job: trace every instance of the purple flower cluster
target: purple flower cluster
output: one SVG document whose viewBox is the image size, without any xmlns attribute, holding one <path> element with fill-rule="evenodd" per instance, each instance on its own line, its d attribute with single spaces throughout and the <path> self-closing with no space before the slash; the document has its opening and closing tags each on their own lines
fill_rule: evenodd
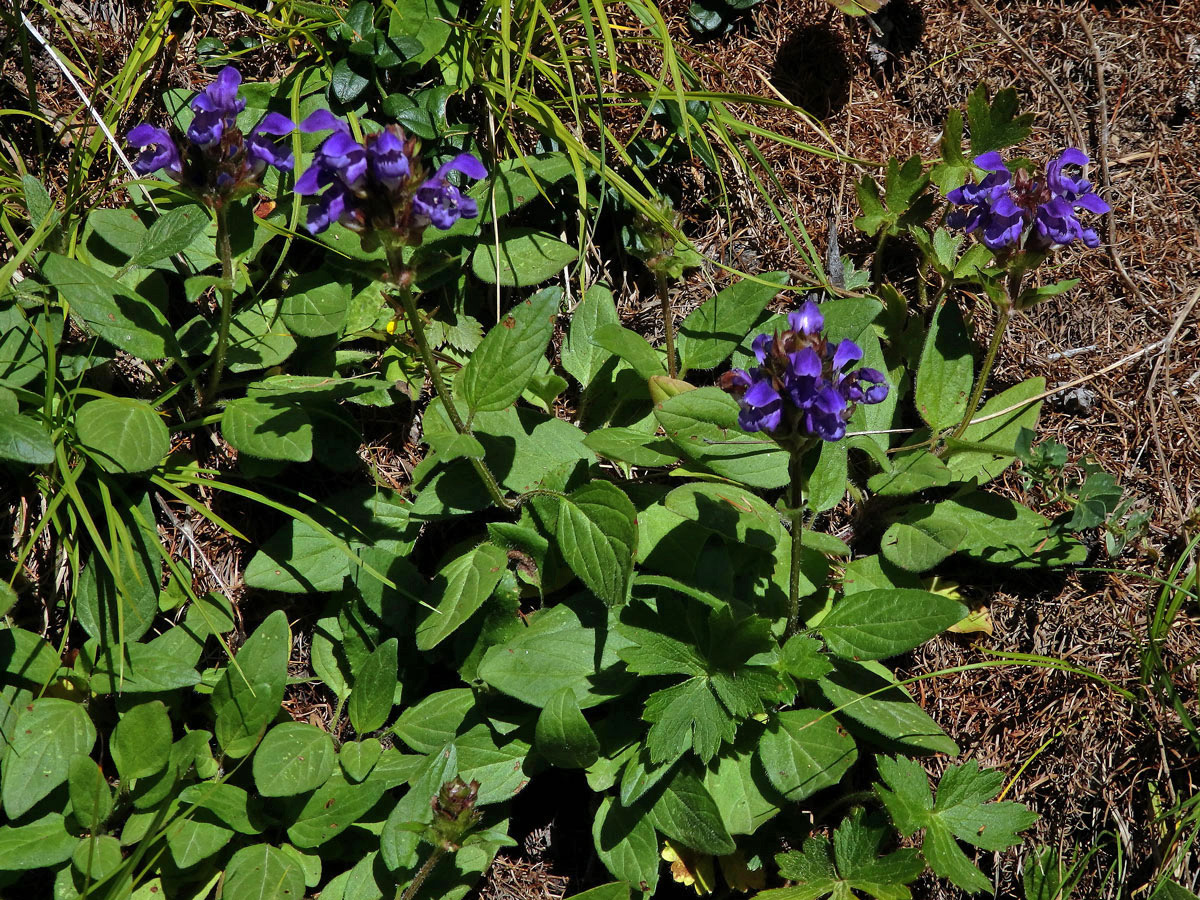
<svg viewBox="0 0 1200 900">
<path fill-rule="evenodd" d="M 856 403 L 875 404 L 887 398 L 888 390 L 883 374 L 872 368 L 847 369 L 863 357 L 863 350 L 854 342 L 846 338 L 833 347 L 821 333 L 825 323 L 817 304 L 810 299 L 788 316 L 789 330 L 780 333 L 759 335 L 751 344 L 760 365 L 750 371 L 735 369 L 722 376 L 719 385 L 739 399 L 739 426 L 747 432 L 766 431 L 779 440 L 817 438 L 835 442 L 843 437 Z"/>
<path fill-rule="evenodd" d="M 317 149 L 312 164 L 296 182 L 296 193 L 317 198 L 308 208 L 307 227 L 311 234 L 319 233 L 335 221 L 361 234 L 373 229 L 388 230 L 405 235 L 417 235 L 430 224 L 444 231 L 460 218 L 473 218 L 478 215 L 477 204 L 447 180 L 452 171 L 477 179 L 488 174 L 482 163 L 471 154 L 461 153 L 441 166 L 431 178 L 426 178 L 414 139 L 406 138 L 399 126 L 392 125 L 379 132 L 367 135 L 361 144 L 353 138 L 347 124 L 323 109 L 307 117 L 300 125 L 302 132 L 333 131 Z"/>
<path fill-rule="evenodd" d="M 1022 169 L 1013 176 L 996 150 L 974 158 L 974 164 L 988 173 L 981 181 L 969 183 L 948 193 L 947 200 L 961 208 L 951 212 L 947 219 L 948 226 L 977 234 L 982 242 L 993 251 L 1016 249 L 1043 251 L 1067 245 L 1078 239 L 1089 247 L 1099 246 L 1099 237 L 1094 229 L 1084 227 L 1078 216 L 1080 209 L 1099 214 L 1110 212 L 1110 206 L 1093 191 L 1091 183 L 1082 178 L 1074 179 L 1063 171 L 1068 166 L 1085 166 L 1089 158 L 1079 149 L 1069 148 L 1047 163 L 1044 178 L 1035 178 Z"/>
<path fill-rule="evenodd" d="M 130 145 L 141 150 L 131 165 L 138 174 L 145 176 L 161 171 L 212 201 L 232 194 L 240 188 L 252 187 L 269 165 L 288 172 L 294 166 L 289 144 L 273 139 L 288 134 L 296 128 L 288 117 L 269 111 L 247 136 L 237 128 L 237 117 L 247 104 L 237 96 L 242 77 L 236 68 L 229 66 L 222 70 L 212 84 L 194 98 L 190 106 L 196 113 L 186 132 L 186 145 L 172 132 L 143 123 L 131 130 L 128 136 Z"/>
</svg>

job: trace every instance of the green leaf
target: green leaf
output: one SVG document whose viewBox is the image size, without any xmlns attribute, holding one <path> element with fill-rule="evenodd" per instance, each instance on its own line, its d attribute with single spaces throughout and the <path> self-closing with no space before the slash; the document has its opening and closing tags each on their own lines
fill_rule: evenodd
<svg viewBox="0 0 1200 900">
<path fill-rule="evenodd" d="M 704 784 L 720 810 L 723 822 L 731 835 L 753 834 L 780 811 L 779 799 L 770 786 L 764 783 L 752 751 L 759 738 L 756 730 L 740 737 L 736 745 L 722 753 L 705 771 Z"/>
<path fill-rule="evenodd" d="M 915 398 L 917 409 L 923 420 L 935 429 L 944 428 L 957 424 L 966 412 L 967 399 L 973 386 L 974 366 L 971 343 L 957 304 L 952 300 L 944 300 L 935 313 L 923 347 L 916 377 Z"/>
<path fill-rule="evenodd" d="M 1041 846 L 1033 848 L 1031 853 L 1025 857 L 1022 885 L 1025 900 L 1069 900 L 1074 888 L 1077 877 L 1075 866 L 1067 863 L 1061 859 L 1056 849 L 1052 847 Z M 1171 900 L 1171 893 L 1160 890 L 1150 896 L 1160 900 Z M 1193 900 L 1184 894 L 1176 900 Z"/>
<path fill-rule="evenodd" d="M 480 783 L 479 804 L 490 804 L 509 800 L 528 783 L 529 776 L 524 763 L 531 748 L 528 743 L 512 735 L 501 737 L 487 724 L 481 723 L 456 736 L 453 743 L 457 754 L 458 774 L 467 782 L 474 780 Z"/>
<path fill-rule="evenodd" d="M 853 720 L 884 736 L 918 752 L 930 752 L 957 755 L 959 748 L 918 704 L 912 700 L 905 688 L 899 686 L 887 688 L 896 681 L 882 665 L 870 663 L 838 662 L 836 670 L 819 680 L 818 685 L 828 701 L 839 709 L 839 715 Z"/>
<path fill-rule="evenodd" d="M 630 884 L 622 881 L 600 886 L 572 895 L 572 900 L 618 900 L 629 900 L 630 894 Z"/>
<path fill-rule="evenodd" d="M 350 784 L 338 770 L 333 772 L 330 778 L 309 795 L 287 832 L 288 837 L 296 847 L 304 849 L 314 848 L 340 835 L 378 803 L 386 789 L 386 785 L 371 777 L 359 784 Z"/>
<path fill-rule="evenodd" d="M 960 438 L 961 443 L 951 441 L 946 459 L 946 466 L 955 481 L 966 482 L 975 480 L 980 486 L 997 477 L 1014 462 L 1017 442 L 1022 429 L 1034 430 L 1040 412 L 1041 400 L 1021 405 L 1045 392 L 1045 380 L 1040 377 L 1028 379 L 990 398 L 972 418 L 979 419 L 1010 410 L 995 418 L 969 425 Z"/>
<path fill-rule="evenodd" d="M 592 831 L 594 845 L 599 858 L 613 876 L 639 888 L 649 895 L 653 895 L 657 886 L 660 862 L 657 834 L 649 816 L 641 809 L 622 806 L 611 797 L 604 797 L 593 822 Z"/>
<path fill-rule="evenodd" d="M 373 651 L 356 675 L 349 703 L 349 715 L 356 732 L 364 735 L 382 728 L 390 715 L 398 679 L 398 639 L 391 638 L 380 645 Z"/>
<path fill-rule="evenodd" d="M 339 333 L 348 319 L 352 291 L 352 287 L 345 276 L 328 267 L 323 267 L 294 279 L 280 300 L 279 313 L 285 325 L 294 333 L 303 337 L 317 337 Z"/>
<path fill-rule="evenodd" d="M 278 848 L 265 844 L 256 844 L 241 849 L 234 853 L 225 869 L 222 900 L 303 900 L 305 889 L 303 871 L 297 862 Z"/>
<path fill-rule="evenodd" d="M 336 754 L 330 734 L 310 724 L 295 722 L 278 724 L 266 734 L 253 759 L 253 773 L 255 785 L 262 796 L 271 797 L 291 796 L 313 790 L 327 780 L 336 766 Z"/>
<path fill-rule="evenodd" d="M 227 754 L 236 758 L 244 757 L 253 749 L 265 729 L 279 711 L 287 680 L 287 667 L 291 646 L 291 633 L 285 612 L 277 610 L 268 616 L 242 646 L 236 657 L 237 666 L 230 665 L 224 670 L 213 691 L 212 704 L 216 714 L 216 733 L 218 741 Z"/>
<path fill-rule="evenodd" d="M 831 651 L 846 659 L 881 659 L 910 650 L 959 621 L 968 613 L 966 607 L 951 598 L 925 591 L 909 589 L 884 589 L 864 591 L 845 596 L 835 603 L 833 610 L 815 627 Z"/>
<path fill-rule="evenodd" d="M 814 460 L 806 484 L 807 509 L 813 513 L 824 512 L 836 506 L 846 494 L 848 473 L 848 453 L 846 444 L 842 441 L 833 442 L 821 441 L 810 453 L 808 460 Z"/>
<path fill-rule="evenodd" d="M 528 616 L 529 625 L 513 638 L 488 650 L 478 669 L 478 677 L 498 690 L 540 709 L 563 687 L 570 687 L 580 708 L 588 708 L 624 692 L 628 682 L 614 677 L 610 669 L 619 663 L 610 640 L 599 644 L 596 629 L 583 626 L 576 612 L 561 604 Z"/>
<path fill-rule="evenodd" d="M 477 277 L 490 284 L 499 284 L 506 287 L 530 287 L 545 281 L 579 258 L 576 249 L 541 230 L 520 226 L 500 227 L 498 242 L 493 242 L 489 237 L 480 241 L 472 255 L 472 269 Z"/>
<path fill-rule="evenodd" d="M 347 777 L 353 783 L 360 783 L 366 779 L 381 757 L 383 750 L 381 742 L 376 738 L 368 738 L 344 743 L 338 752 L 338 761 Z"/>
<path fill-rule="evenodd" d="M 21 871 L 39 869 L 49 869 L 71 858 L 80 841 L 77 837 L 67 832 L 63 815 L 59 813 L 51 813 L 31 823 L 19 827 L 5 826 L 0 828 L 0 871 Z"/>
<path fill-rule="evenodd" d="M 1005 777 L 997 770 L 981 770 L 977 761 L 947 768 L 941 779 L 935 803 L 930 791 L 926 774 L 918 762 L 901 757 L 894 759 L 877 756 L 879 773 L 884 783 L 875 785 L 876 792 L 892 817 L 897 829 L 907 837 L 924 828 L 921 851 L 933 871 L 971 893 L 991 890 L 991 882 L 970 861 L 954 839 L 961 840 L 987 851 L 998 851 L 1020 843 L 1019 832 L 1031 826 L 1039 818 L 1022 804 L 1011 802 L 989 802 L 1001 789 Z"/>
<path fill-rule="evenodd" d="M 246 585 L 259 589 L 301 594 L 336 591 L 342 588 L 346 576 L 350 573 L 351 562 L 341 545 L 325 531 L 300 520 L 291 519 L 267 540 L 250 560 L 243 577 Z"/>
<path fill-rule="evenodd" d="M 73 816 L 90 832 L 96 833 L 111 813 L 113 806 L 113 795 L 99 765 L 88 756 L 81 754 L 71 758 L 68 770 L 68 787 Z"/>
<path fill-rule="evenodd" d="M 200 674 L 195 668 L 195 661 L 167 651 L 158 643 L 131 643 L 102 646 L 90 640 L 80 651 L 75 668 L 88 674 L 90 691 L 98 694 L 119 693 L 127 694 L 167 692 L 193 686 L 200 681 Z"/>
<path fill-rule="evenodd" d="M 892 470 L 874 475 L 868 480 L 868 489 L 881 496 L 906 496 L 934 487 L 944 487 L 951 482 L 951 471 L 942 460 L 927 450 L 920 450 L 916 452 L 901 452 L 891 459 Z"/>
<path fill-rule="evenodd" d="M 932 517 L 928 515 L 931 507 L 917 506 L 906 515 L 905 520 L 894 523 L 888 527 L 881 539 L 881 552 L 888 561 L 908 571 L 919 573 L 931 569 L 957 550 L 967 536 L 967 529 L 962 523 L 946 517 Z"/>
<path fill-rule="evenodd" d="M 507 566 L 507 553 L 489 542 L 478 546 L 466 554 L 455 558 L 441 570 L 431 583 L 427 602 L 434 608 L 427 611 L 416 632 L 417 649 L 428 650 L 438 645 L 466 622 L 483 604 L 494 590 Z"/>
<path fill-rule="evenodd" d="M 352 68 L 348 59 L 342 57 L 334 67 L 330 83 L 330 92 L 339 104 L 346 106 L 353 107 L 370 84 L 369 80 L 358 73 Z"/>
<path fill-rule="evenodd" d="M 305 462 L 311 459 L 313 451 L 312 425 L 308 415 L 302 408 L 279 397 L 247 398 L 232 400 L 224 410 L 221 427 L 224 438 L 239 452 L 262 459 Z"/>
<path fill-rule="evenodd" d="M 890 828 L 865 822 L 863 810 L 859 807 L 834 831 L 832 847 L 826 837 L 818 836 L 806 839 L 802 852 L 790 851 L 776 856 L 781 876 L 798 884 L 792 887 L 766 891 L 758 895 L 765 900 L 812 900 L 829 895 L 842 900 L 858 896 L 852 891 L 860 891 L 880 900 L 909 900 L 911 893 L 906 885 L 916 880 L 924 872 L 924 863 L 914 849 L 902 849 L 880 857 L 880 852 L 890 833 Z"/>
<path fill-rule="evenodd" d="M 34 633 L 18 628 L 8 628 L 0 631 L 0 670 L 6 675 L 5 682 L 18 681 L 39 689 L 52 681 L 59 668 L 61 661 L 59 655 L 49 643 Z"/>
<path fill-rule="evenodd" d="M 822 789 L 837 784 L 857 758 L 855 742 L 829 713 L 811 709 L 799 709 L 780 713 L 771 720 L 759 743 L 758 757 L 771 784 L 789 801 L 799 801 Z"/>
<path fill-rule="evenodd" d="M 969 96 L 967 104 L 967 119 L 969 128 L 972 155 L 977 156 L 990 151 L 1003 149 L 1021 143 L 1029 136 L 1034 116 L 1030 113 L 1016 115 L 1019 104 L 1016 90 L 1010 87 L 998 92 L 989 104 L 987 87 L 981 82 Z"/>
<path fill-rule="evenodd" d="M 720 856 L 733 853 L 736 845 L 724 826 L 717 805 L 700 780 L 682 769 L 677 769 L 655 800 L 649 815 L 654 827 L 672 840 L 700 852 Z"/>
<path fill-rule="evenodd" d="M 638 535 L 635 508 L 623 492 L 610 482 L 593 481 L 559 500 L 556 540 L 565 561 L 587 586 L 609 605 L 623 604 L 628 596 L 633 567 L 633 554 L 637 547 Z"/>
<path fill-rule="evenodd" d="M 17 719 L 14 731 L 4 757 L 0 787 L 5 812 L 10 820 L 16 820 L 67 779 L 71 762 L 76 756 L 89 754 L 95 742 L 96 732 L 83 706 L 64 699 L 44 697 L 30 703 Z"/>
<path fill-rule="evenodd" d="M 957 554 L 977 561 L 1023 569 L 1082 564 L 1087 558 L 1087 548 L 1074 537 L 1056 532 L 1045 517 L 1009 499 L 982 492 L 970 492 L 923 509 L 925 527 L 933 527 L 932 523 L 951 521 L 966 529 L 966 535 L 957 548 Z"/>
<path fill-rule="evenodd" d="M 148 299 L 133 294 L 120 282 L 79 261 L 52 253 L 41 266 L 47 280 L 56 287 L 74 315 L 102 338 L 140 359 L 153 360 L 179 356 L 179 351 L 174 332 L 162 311 Z"/>
<path fill-rule="evenodd" d="M 669 438 L 687 455 L 718 474 L 753 487 L 776 488 L 788 483 L 788 455 L 773 442 L 741 431 L 737 426 L 738 404 L 732 397 L 714 386 L 683 393 L 669 399 L 654 411 L 655 416 Z"/>
<path fill-rule="evenodd" d="M 601 456 L 611 459 L 645 467 L 658 467 L 670 465 L 678 461 L 679 457 L 673 445 L 668 441 L 631 428 L 612 427 L 598 429 L 588 434 L 583 444 Z"/>
<path fill-rule="evenodd" d="M 591 338 L 592 342 L 629 363 L 641 378 L 646 379 L 667 374 L 662 357 L 642 336 L 618 324 L 604 324 L 597 327 L 592 333 Z"/>
<path fill-rule="evenodd" d="M 472 414 L 477 411 L 501 410 L 516 402 L 534 374 L 552 336 L 562 294 L 561 288 L 549 288 L 535 294 L 511 310 L 503 320 L 491 329 L 470 358 L 455 382 L 455 391 L 463 398 Z"/>
<path fill-rule="evenodd" d="M 826 0 L 838 10 L 848 15 L 857 16 L 864 16 L 878 12 L 888 0 Z"/>
<path fill-rule="evenodd" d="M 572 313 L 569 329 L 561 351 L 562 368 L 575 378 L 583 388 L 587 388 L 613 354 L 609 351 L 593 343 L 591 338 L 597 329 L 604 325 L 619 324 L 619 319 L 610 289 L 602 285 L 592 285 Z"/>
<path fill-rule="evenodd" d="M 45 317 L 39 317 L 31 322 L 16 304 L 2 304 L 0 308 L 0 383 L 13 387 L 23 386 L 39 376 L 44 369 L 43 353 L 44 344 L 34 324 L 36 320 L 43 331 L 49 323 Z M 55 316 L 55 330 L 61 320 Z M 5 410 L 5 414 L 17 412 L 13 410 Z"/>
<path fill-rule="evenodd" d="M 645 740 L 652 764 L 672 762 L 690 747 L 705 764 L 715 756 L 723 743 L 733 741 L 736 731 L 737 723 L 717 699 L 708 679 L 701 677 L 693 677 L 681 683 L 654 693 L 647 699 L 643 718 L 652 725 Z"/>
<path fill-rule="evenodd" d="M 435 753 L 451 742 L 465 722 L 476 723 L 476 717 L 467 718 L 475 709 L 475 696 L 468 687 L 435 692 L 414 705 L 406 707 L 393 727 L 393 731 L 410 747 L 419 753 Z"/>
<path fill-rule="evenodd" d="M 179 797 L 181 803 L 192 804 L 210 813 L 218 820 L 239 833 L 252 835 L 262 833 L 263 827 L 256 822 L 260 817 L 256 809 L 252 806 L 250 797 L 246 790 L 231 784 L 214 781 L 207 781 L 184 788 Z"/>
<path fill-rule="evenodd" d="M 391 11 L 388 23 L 388 36 L 392 38 L 406 38 L 419 44 L 422 49 L 407 60 L 415 66 L 421 66 L 430 61 L 444 47 L 451 32 L 459 6 L 454 0 L 397 0 Z"/>
<path fill-rule="evenodd" d="M 235 836 L 235 832 L 204 811 L 193 814 L 191 818 L 175 820 L 168 825 L 166 832 L 167 844 L 174 862 L 180 869 L 185 869 L 207 859 L 226 847 Z"/>
<path fill-rule="evenodd" d="M 166 708 L 160 701 L 152 701 L 132 707 L 121 718 L 112 734 L 110 751 L 118 773 L 124 782 L 157 774 L 166 767 L 170 756 L 172 737 L 171 721 Z"/>
<path fill-rule="evenodd" d="M 34 418 L 13 413 L 0 414 L 0 458 L 35 465 L 46 465 L 54 462 L 54 445 L 48 432 L 43 424 Z"/>
<path fill-rule="evenodd" d="M 760 317 L 766 306 L 789 280 L 788 272 L 771 272 L 756 276 L 769 284 L 763 284 L 748 279 L 737 282 L 726 288 L 694 310 L 678 327 L 677 348 L 681 361 L 681 375 L 692 369 L 713 369 L 725 361 Z"/>
<path fill-rule="evenodd" d="M 752 492 L 732 485 L 693 483 L 674 488 L 663 500 L 665 507 L 686 519 L 697 522 L 701 527 L 723 536 L 732 544 L 757 548 L 773 554 L 786 537 L 779 513 L 772 506 Z"/>
<path fill-rule="evenodd" d="M 166 211 L 158 217 L 145 232 L 140 244 L 130 260 L 129 266 L 145 266 L 184 251 L 206 230 L 211 221 L 209 214 L 201 206 L 186 206 Z"/>
<path fill-rule="evenodd" d="M 116 837 L 109 835 L 93 835 L 81 839 L 73 855 L 73 869 L 89 883 L 101 882 L 117 871 L 123 863 L 123 855 L 120 842 Z"/>
<path fill-rule="evenodd" d="M 114 473 L 138 473 L 154 468 L 171 451 L 168 429 L 154 409 L 146 402 L 129 398 L 108 397 L 90 401 L 77 409 L 75 416 L 76 431 L 83 447 L 95 458 L 102 469 Z"/>
</svg>

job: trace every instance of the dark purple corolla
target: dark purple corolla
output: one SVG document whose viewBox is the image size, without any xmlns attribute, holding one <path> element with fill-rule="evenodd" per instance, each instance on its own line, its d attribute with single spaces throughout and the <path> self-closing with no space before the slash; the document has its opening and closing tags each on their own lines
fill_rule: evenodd
<svg viewBox="0 0 1200 900">
<path fill-rule="evenodd" d="M 948 214 L 947 225 L 976 235 L 991 250 L 1001 252 L 1023 249 L 1042 252 L 1080 240 L 1088 247 L 1099 246 L 1099 238 L 1094 229 L 1086 228 L 1077 216 L 1080 210 L 1102 215 L 1110 211 L 1109 205 L 1093 191 L 1091 183 L 1082 178 L 1074 179 L 1064 171 L 1067 166 L 1086 166 L 1089 158 L 1079 149 L 1068 148 L 1047 164 L 1044 178 L 1035 178 L 1022 170 L 1013 176 L 998 153 L 994 151 L 975 157 L 974 164 L 988 173 L 979 183 L 972 182 L 949 192 L 946 199 L 960 208 Z"/>
<path fill-rule="evenodd" d="M 335 221 L 366 237 L 371 232 L 388 232 L 409 243 L 417 241 L 424 228 L 431 224 L 442 230 L 448 229 L 460 218 L 475 218 L 478 214 L 477 204 L 447 179 L 452 171 L 478 180 L 488 174 L 480 161 L 471 154 L 460 154 L 441 166 L 431 178 L 426 178 L 416 140 L 405 135 L 398 125 L 391 125 L 359 142 L 354 139 L 347 124 L 323 109 L 306 118 L 299 127 L 304 132 L 333 131 L 316 150 L 312 164 L 296 182 L 296 194 L 315 198 L 308 206 L 307 229 L 317 235 Z"/>
<path fill-rule="evenodd" d="M 247 136 L 237 126 L 237 118 L 247 104 L 237 96 L 242 77 L 236 68 L 230 66 L 223 69 L 212 83 L 192 100 L 191 106 L 195 114 L 184 135 L 145 124 L 138 125 L 127 135 L 130 145 L 141 150 L 131 165 L 139 175 L 147 176 L 160 172 L 183 185 L 211 204 L 254 190 L 268 165 L 289 172 L 293 165 L 292 151 L 289 143 L 277 139 L 290 134 L 296 127 L 289 118 L 279 113 L 268 112 Z"/>
<path fill-rule="evenodd" d="M 856 404 L 876 404 L 885 399 L 889 390 L 882 373 L 872 368 L 849 368 L 863 357 L 863 350 L 849 339 L 832 346 L 821 333 L 825 322 L 817 304 L 810 299 L 788 316 L 789 329 L 781 333 L 759 335 L 751 345 L 760 365 L 750 370 L 735 369 L 721 377 L 720 386 L 735 396 L 740 404 L 739 425 L 745 432 L 765 431 L 780 441 L 817 438 L 833 442 L 842 438 Z"/>
</svg>

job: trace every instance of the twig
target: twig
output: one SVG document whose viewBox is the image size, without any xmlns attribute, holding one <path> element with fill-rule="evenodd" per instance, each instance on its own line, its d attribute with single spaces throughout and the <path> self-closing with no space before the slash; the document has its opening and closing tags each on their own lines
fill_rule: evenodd
<svg viewBox="0 0 1200 900">
<path fill-rule="evenodd" d="M 1163 351 L 1155 365 L 1147 385 L 1146 394 L 1147 399 L 1154 397 L 1156 384 L 1166 362 L 1170 357 L 1170 347 L 1182 326 L 1200 299 L 1200 289 L 1197 289 L 1176 317 L 1162 343 Z M 1155 407 L 1153 413 L 1150 417 L 1151 431 L 1157 457 L 1168 496 L 1180 521 L 1185 518 L 1186 512 L 1173 483 L 1170 477 L 1170 471 L 1158 427 L 1158 414 L 1162 406 L 1161 401 Z"/>
<path fill-rule="evenodd" d="M 1088 41 L 1094 61 L 1097 91 L 1099 135 L 1097 151 L 1099 159 L 1103 192 L 1106 198 L 1111 197 L 1111 184 L 1108 157 L 1108 148 L 1110 129 L 1108 118 L 1106 87 L 1100 51 L 1088 21 L 1081 11 L 1076 13 L 1076 20 L 1081 26 Z M 1105 216 L 1107 228 L 1107 248 L 1120 280 L 1136 301 L 1148 312 L 1161 322 L 1170 322 L 1169 318 L 1153 306 L 1145 297 L 1126 269 L 1117 249 L 1115 210 L 1111 208 Z"/>
<path fill-rule="evenodd" d="M 1056 361 L 1060 359 L 1067 359 L 1097 350 L 1099 345 L 1093 344 L 1085 346 L 1074 348 L 1059 352 L 1050 353 L 1046 355 L 1047 361 Z"/>
<path fill-rule="evenodd" d="M 145 187 L 138 182 L 140 176 L 134 171 L 130 162 L 113 134 L 75 76 L 65 64 L 52 46 L 27 17 L 23 11 L 20 18 L 25 27 L 71 84 L 81 100 L 114 150 L 118 158 L 134 180 L 149 205 L 158 213 L 158 208 Z"/>
<path fill-rule="evenodd" d="M 1059 100 L 1073 127 L 1081 149 L 1087 146 L 1086 136 L 1073 106 L 1057 83 L 1048 71 L 1015 37 L 1000 21 L 995 18 L 979 0 L 969 0 L 970 4 L 998 31 L 1004 36 L 1018 53 L 1035 68 Z"/>
<path fill-rule="evenodd" d="M 160 508 L 164 512 L 176 529 L 183 537 L 225 595 L 230 598 L 232 594 L 231 588 L 224 579 L 217 571 L 195 539 L 190 525 L 179 519 L 160 494 L 156 493 L 155 498 Z"/>
</svg>

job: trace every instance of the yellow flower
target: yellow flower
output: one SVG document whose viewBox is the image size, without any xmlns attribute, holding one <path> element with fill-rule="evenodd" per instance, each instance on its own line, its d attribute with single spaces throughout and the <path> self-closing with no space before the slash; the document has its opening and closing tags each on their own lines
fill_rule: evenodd
<svg viewBox="0 0 1200 900">
<path fill-rule="evenodd" d="M 701 854 L 667 840 L 661 852 L 662 859 L 671 863 L 671 875 L 675 881 L 694 888 L 697 894 L 701 896 L 712 893 L 715 880 L 712 856 Z"/>
</svg>

